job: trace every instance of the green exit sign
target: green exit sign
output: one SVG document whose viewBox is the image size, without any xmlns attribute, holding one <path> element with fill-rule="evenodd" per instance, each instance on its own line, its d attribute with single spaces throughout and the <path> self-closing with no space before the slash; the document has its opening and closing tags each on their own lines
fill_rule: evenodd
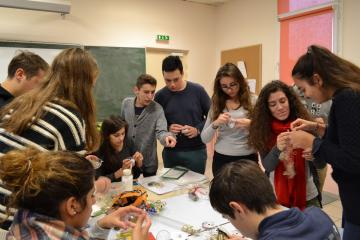
<svg viewBox="0 0 360 240">
<path fill-rule="evenodd" d="M 167 35 L 157 35 L 157 40 L 160 41 L 169 41 L 170 39 L 171 38 Z"/>
</svg>

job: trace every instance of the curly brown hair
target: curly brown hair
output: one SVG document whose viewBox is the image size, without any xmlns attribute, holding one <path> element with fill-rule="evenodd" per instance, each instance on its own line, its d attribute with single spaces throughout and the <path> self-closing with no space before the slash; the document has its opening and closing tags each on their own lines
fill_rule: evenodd
<svg viewBox="0 0 360 240">
<path fill-rule="evenodd" d="M 237 66 L 232 63 L 227 63 L 221 67 L 218 71 L 215 78 L 214 87 L 212 98 L 212 121 L 216 120 L 223 111 L 226 105 L 226 101 L 229 97 L 223 90 L 221 86 L 220 81 L 223 77 L 229 77 L 233 78 L 235 82 L 239 84 L 238 98 L 241 106 L 248 111 L 250 116 L 252 111 L 251 94 L 247 83 Z"/>
<path fill-rule="evenodd" d="M 263 87 L 260 93 L 253 111 L 251 118 L 252 119 L 249 130 L 249 136 L 248 141 L 249 145 L 253 147 L 263 155 L 267 154 L 270 149 L 269 149 L 268 145 L 272 134 L 271 128 L 271 124 L 273 117 L 271 112 L 268 106 L 268 101 L 271 94 L 275 92 L 280 91 L 284 93 L 288 99 L 289 104 L 290 112 L 289 116 L 287 120 L 294 120 L 300 118 L 310 120 L 311 118 L 308 112 L 293 89 L 284 83 L 278 80 L 274 80 Z"/>
</svg>

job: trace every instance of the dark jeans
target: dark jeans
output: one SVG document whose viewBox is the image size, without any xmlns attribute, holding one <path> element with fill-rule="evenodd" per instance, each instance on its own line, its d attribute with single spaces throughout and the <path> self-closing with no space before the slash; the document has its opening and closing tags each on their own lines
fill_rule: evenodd
<svg viewBox="0 0 360 240">
<path fill-rule="evenodd" d="M 164 167 L 167 168 L 171 168 L 176 166 L 180 166 L 185 167 L 193 171 L 202 174 L 206 173 L 205 172 L 205 168 L 206 164 L 207 156 L 206 148 L 190 151 L 177 151 L 169 150 L 166 148 L 163 149 L 162 155 L 164 163 Z"/>
<path fill-rule="evenodd" d="M 225 165 L 229 163 L 241 160 L 251 160 L 257 162 L 258 162 L 258 156 L 256 153 L 248 155 L 242 156 L 234 156 L 224 155 L 219 153 L 215 151 L 214 153 L 213 160 L 212 168 L 213 176 L 215 176 L 218 171 Z"/>
<path fill-rule="evenodd" d="M 156 174 L 156 172 L 150 172 L 152 173 L 148 172 L 142 172 L 143 176 L 144 177 L 148 177 L 157 175 Z"/>
</svg>

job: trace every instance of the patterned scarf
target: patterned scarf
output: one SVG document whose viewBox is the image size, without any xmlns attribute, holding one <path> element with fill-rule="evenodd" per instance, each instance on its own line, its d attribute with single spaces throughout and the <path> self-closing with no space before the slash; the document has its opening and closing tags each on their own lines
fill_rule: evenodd
<svg viewBox="0 0 360 240">
<path fill-rule="evenodd" d="M 275 170 L 274 182 L 275 192 L 277 196 L 278 202 L 282 205 L 288 207 L 297 207 L 302 210 L 306 207 L 306 188 L 305 165 L 305 160 L 302 156 L 303 149 L 293 149 L 292 154 L 291 152 L 294 163 L 294 166 L 296 174 L 293 178 L 288 178 L 284 173 L 286 169 L 283 161 L 280 161 Z M 276 145 L 277 136 L 281 133 L 289 130 L 291 121 L 281 122 L 283 121 L 273 120 L 271 125 L 272 129 L 271 144 L 271 148 Z"/>
<path fill-rule="evenodd" d="M 62 239 L 71 240 L 88 240 L 90 239 L 87 232 L 76 229 L 70 226 L 65 225 L 63 221 L 50 217 L 43 215 L 31 212 L 23 209 L 19 209 L 16 214 L 13 222 L 7 235 L 6 239 L 9 240 L 17 239 L 28 240 L 64 240 Z"/>
</svg>

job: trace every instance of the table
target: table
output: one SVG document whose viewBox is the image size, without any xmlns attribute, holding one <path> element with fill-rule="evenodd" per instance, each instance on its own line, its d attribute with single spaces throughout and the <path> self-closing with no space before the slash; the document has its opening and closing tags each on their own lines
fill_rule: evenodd
<svg viewBox="0 0 360 240">
<path fill-rule="evenodd" d="M 179 188 L 171 192 L 159 195 L 147 190 L 149 200 L 164 200 L 166 203 L 166 207 L 157 215 L 151 216 L 152 224 L 150 231 L 156 238 L 160 231 L 161 232 L 167 231 L 170 235 L 170 239 L 163 239 L 166 240 L 205 239 L 209 239 L 211 235 L 215 234 L 217 230 L 214 228 L 211 230 L 202 231 L 198 236 L 189 236 L 189 234 L 181 231 L 182 226 L 186 224 L 192 225 L 197 229 L 203 229 L 201 225 L 205 222 L 211 223 L 215 226 L 220 226 L 225 230 L 233 234 L 237 231 L 230 223 L 211 207 L 209 200 L 208 195 L 201 197 L 198 201 L 194 201 L 189 198 L 187 193 L 190 186 L 188 185 L 182 185 Z M 121 183 L 114 183 L 111 192 L 121 191 Z M 108 240 L 115 240 L 117 232 L 113 229 L 109 235 Z M 104 199 L 100 200 L 98 204 L 109 204 L 109 200 L 105 195 Z M 95 209 L 100 208 L 96 203 L 94 206 Z"/>
</svg>

